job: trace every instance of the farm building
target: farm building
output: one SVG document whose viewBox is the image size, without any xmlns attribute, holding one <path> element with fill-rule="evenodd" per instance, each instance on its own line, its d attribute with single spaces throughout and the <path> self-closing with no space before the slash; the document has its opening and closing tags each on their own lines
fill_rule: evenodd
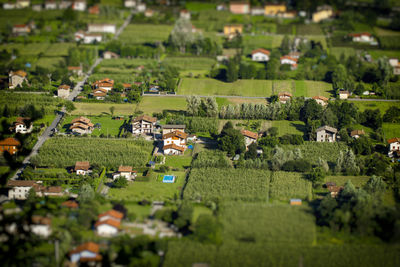
<svg viewBox="0 0 400 267">
<path fill-rule="evenodd" d="M 92 87 L 95 89 L 102 89 L 107 90 L 107 92 L 113 89 L 114 84 L 114 80 L 108 79 L 110 78 L 106 78 L 101 80 L 95 81 L 92 85 Z"/>
<path fill-rule="evenodd" d="M 74 170 L 75 171 L 77 175 L 85 175 L 89 173 L 90 173 L 90 165 L 89 161 L 77 161 L 75 165 Z"/>
<path fill-rule="evenodd" d="M 264 6 L 265 15 L 268 16 L 275 16 L 279 14 L 279 13 L 283 13 L 286 12 L 286 5 L 282 4 L 268 4 Z"/>
<path fill-rule="evenodd" d="M 311 98 L 314 99 L 318 104 L 322 106 L 326 106 L 328 103 L 329 99 L 327 97 L 321 96 L 315 96 Z"/>
<path fill-rule="evenodd" d="M 17 117 L 15 122 L 13 122 L 13 126 L 9 129 L 12 131 L 16 133 L 26 134 L 27 133 L 31 133 L 33 129 L 33 125 L 31 121 L 31 118 L 23 117 Z"/>
<path fill-rule="evenodd" d="M 391 58 L 390 60 L 389 58 L 389 63 L 393 68 L 393 74 L 396 75 L 400 75 L 400 67 L 399 60 L 396 58 Z"/>
<path fill-rule="evenodd" d="M 336 140 L 337 129 L 329 126 L 325 126 L 318 128 L 316 131 L 316 141 L 319 142 L 335 142 Z"/>
<path fill-rule="evenodd" d="M 97 234 L 101 236 L 112 236 L 117 234 L 119 230 L 121 221 L 124 217 L 123 213 L 119 212 L 115 210 L 110 210 L 106 212 L 99 215 L 96 223 L 95 226 Z"/>
<path fill-rule="evenodd" d="M 24 82 L 28 83 L 27 77 L 27 73 L 26 72 L 21 70 L 16 70 L 18 71 L 10 71 L 9 76 L 9 89 L 14 89 L 18 87 L 22 87 L 22 86 Z"/>
<path fill-rule="evenodd" d="M 139 3 L 137 6 L 136 10 L 139 12 L 145 12 L 146 8 L 146 4 L 144 3 Z"/>
<path fill-rule="evenodd" d="M 13 155 L 18 152 L 19 147 L 21 144 L 17 139 L 10 137 L 0 141 L 0 153 L 4 153 L 2 152 L 7 151 L 12 155 Z"/>
<path fill-rule="evenodd" d="M 396 138 L 398 137 L 394 138 L 387 140 L 387 141 L 389 145 L 389 149 L 388 156 L 391 157 L 392 157 L 395 151 L 400 151 L 400 138 Z"/>
<path fill-rule="evenodd" d="M 254 61 L 261 62 L 265 62 L 269 61 L 269 59 L 270 51 L 265 49 L 259 48 L 260 49 L 253 50 L 252 53 L 252 60 Z"/>
<path fill-rule="evenodd" d="M 250 12 L 250 3 L 246 1 L 238 2 L 237 2 L 234 1 L 229 3 L 229 9 L 231 13 L 236 14 L 249 14 Z"/>
<path fill-rule="evenodd" d="M 155 13 L 155 11 L 151 9 L 146 9 L 144 13 L 145 17 L 149 17 L 147 18 L 152 17 L 153 17 L 153 16 Z"/>
<path fill-rule="evenodd" d="M 279 102 L 284 104 L 288 102 L 293 96 L 291 93 L 287 92 L 281 92 L 279 93 L 278 94 L 278 98 Z"/>
<path fill-rule="evenodd" d="M 27 24 L 18 24 L 13 26 L 12 31 L 13 35 L 17 36 L 26 35 L 30 33 L 31 31 L 31 27 Z"/>
<path fill-rule="evenodd" d="M 331 197 L 336 198 L 339 193 L 343 190 L 343 186 L 329 186 L 327 187 L 330 193 Z"/>
<path fill-rule="evenodd" d="M 340 91 L 339 92 L 339 99 L 348 99 L 348 98 L 350 95 L 351 94 L 347 91 L 342 90 Z"/>
<path fill-rule="evenodd" d="M 80 76 L 84 75 L 83 74 L 82 66 L 68 66 L 67 68 L 70 73 Z"/>
<path fill-rule="evenodd" d="M 258 15 L 264 15 L 264 8 L 260 7 L 255 7 L 250 9 L 252 10 L 250 11 L 251 15 L 255 16 Z"/>
<path fill-rule="evenodd" d="M 9 10 L 16 9 L 16 4 L 12 2 L 5 2 L 7 3 L 3 3 L 3 9 L 5 10 Z"/>
<path fill-rule="evenodd" d="M 157 122 L 157 118 L 151 117 L 146 115 L 142 115 L 133 119 L 131 124 L 132 126 L 132 133 L 135 134 L 153 134 L 156 122 Z"/>
<path fill-rule="evenodd" d="M 86 33 L 82 31 L 79 31 L 75 33 L 75 41 L 81 41 L 85 44 L 92 44 L 97 42 L 101 42 L 103 37 L 102 36 L 101 34 L 95 33 Z"/>
<path fill-rule="evenodd" d="M 280 59 L 280 63 L 283 64 L 290 64 L 292 69 L 298 68 L 297 67 L 297 63 L 298 59 L 296 58 L 291 57 L 287 55 L 286 56 L 282 56 Z"/>
<path fill-rule="evenodd" d="M 91 92 L 93 93 L 91 93 L 94 98 L 98 100 L 104 100 L 107 95 L 107 92 L 109 92 L 105 89 L 96 89 Z"/>
<path fill-rule="evenodd" d="M 241 134 L 243 135 L 245 140 L 245 144 L 246 148 L 253 143 L 257 142 L 257 140 L 259 136 L 257 133 L 251 131 L 245 130 L 241 130 Z"/>
<path fill-rule="evenodd" d="M 224 35 L 229 38 L 233 38 L 235 36 L 239 34 L 242 34 L 243 30 L 243 25 L 239 24 L 232 24 L 228 25 L 225 25 L 224 28 Z"/>
<path fill-rule="evenodd" d="M 182 155 L 184 153 L 185 149 L 184 147 L 178 146 L 174 144 L 164 145 L 163 150 L 165 155 Z"/>
<path fill-rule="evenodd" d="M 351 130 L 350 136 L 356 139 L 359 139 L 357 138 L 361 137 L 361 135 L 365 135 L 365 134 L 364 130 L 353 130 L 352 132 Z"/>
<path fill-rule="evenodd" d="M 186 125 L 182 124 L 184 125 L 162 125 L 163 134 L 167 134 L 171 132 L 178 131 L 185 132 L 186 126 Z"/>
<path fill-rule="evenodd" d="M 375 42 L 375 40 L 373 36 L 369 33 L 368 32 L 364 32 L 362 33 L 352 33 L 348 35 L 352 40 L 354 42 L 371 43 Z"/>
<path fill-rule="evenodd" d="M 7 183 L 6 187 L 9 188 L 8 194 L 8 198 L 11 199 L 15 199 L 24 200 L 26 199 L 31 188 L 39 186 L 37 182 L 32 180 L 9 180 Z"/>
<path fill-rule="evenodd" d="M 71 1 L 67 0 L 63 0 L 59 2 L 59 9 L 66 9 L 70 7 L 71 7 L 72 3 Z"/>
<path fill-rule="evenodd" d="M 16 3 L 16 8 L 19 9 L 28 8 L 30 5 L 30 0 L 17 0 Z"/>
<path fill-rule="evenodd" d="M 113 178 L 114 180 L 120 177 L 124 177 L 129 181 L 131 181 L 135 179 L 137 175 L 137 172 L 132 170 L 132 166 L 119 166 L 118 171 L 115 173 L 113 173 Z"/>
<path fill-rule="evenodd" d="M 68 85 L 60 85 L 58 88 L 57 93 L 58 97 L 66 99 L 69 97 L 71 90 L 70 91 L 70 86 Z"/>
<path fill-rule="evenodd" d="M 103 53 L 103 58 L 106 59 L 113 59 L 121 57 L 119 55 L 115 53 L 110 51 L 107 51 Z"/>
<path fill-rule="evenodd" d="M 333 15 L 333 9 L 331 6 L 327 5 L 325 5 L 317 7 L 317 11 L 312 14 L 312 21 L 316 23 L 317 23 L 323 20 L 331 18 Z"/>
<path fill-rule="evenodd" d="M 89 134 L 93 132 L 94 126 L 88 118 L 82 116 L 77 118 L 76 118 L 71 121 L 71 125 L 69 129 L 72 131 L 70 132 L 81 134 Z"/>
<path fill-rule="evenodd" d="M 99 245 L 90 241 L 79 246 L 73 250 L 69 252 L 69 256 L 71 261 L 73 264 L 82 263 L 92 265 L 96 265 L 96 262 L 100 262 L 102 261 L 102 257 L 99 253 Z"/>
<path fill-rule="evenodd" d="M 30 226 L 31 232 L 41 237 L 47 238 L 48 237 L 49 237 L 52 231 L 51 228 L 51 222 L 52 222 L 51 218 L 41 216 L 37 215 L 33 215 L 35 216 L 32 216 L 32 223 Z"/>
</svg>

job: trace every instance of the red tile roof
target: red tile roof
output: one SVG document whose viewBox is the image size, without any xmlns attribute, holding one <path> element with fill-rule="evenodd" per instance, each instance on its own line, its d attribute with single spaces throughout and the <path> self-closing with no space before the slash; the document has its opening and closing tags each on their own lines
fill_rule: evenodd
<svg viewBox="0 0 400 267">
<path fill-rule="evenodd" d="M 132 172 L 132 166 L 119 166 L 118 171 L 119 172 Z"/>
<path fill-rule="evenodd" d="M 112 219 L 106 219 L 108 220 L 98 221 L 96 222 L 95 227 L 99 227 L 98 226 L 106 224 L 107 225 L 114 227 L 118 229 L 120 228 L 120 221 L 119 221 Z"/>
<path fill-rule="evenodd" d="M 29 180 L 9 180 L 7 183 L 7 187 L 31 187 L 35 185 L 36 183 L 35 181 Z"/>
<path fill-rule="evenodd" d="M 254 132 L 246 130 L 241 130 L 242 135 L 247 136 L 245 137 L 249 137 L 253 139 L 257 139 L 258 138 L 258 134 Z"/>
<path fill-rule="evenodd" d="M 392 138 L 387 140 L 387 141 L 390 145 L 391 143 L 400 142 L 400 138 L 396 137 L 397 138 Z"/>
<path fill-rule="evenodd" d="M 51 225 L 51 219 L 49 218 L 37 215 L 33 215 L 35 216 L 32 216 L 32 220 L 33 224 L 44 225 Z"/>
<path fill-rule="evenodd" d="M 356 135 L 365 135 L 365 133 L 363 129 L 359 130 L 355 130 L 351 131 L 350 136 L 352 136 L 352 137 Z"/>
<path fill-rule="evenodd" d="M 110 210 L 106 212 L 99 215 L 98 214 L 98 218 L 101 218 L 105 216 L 109 216 L 114 218 L 120 220 L 124 217 L 124 214 L 118 211 L 111 209 L 113 210 Z"/>
<path fill-rule="evenodd" d="M 10 74 L 13 75 L 17 75 L 21 77 L 23 77 L 27 76 L 27 73 L 26 72 L 21 70 L 16 70 L 18 71 L 13 72 L 15 71 L 11 71 Z"/>
<path fill-rule="evenodd" d="M 163 135 L 163 139 L 169 139 L 167 138 L 177 137 L 182 139 L 186 139 L 188 134 L 178 130 L 171 132 Z"/>
<path fill-rule="evenodd" d="M 70 86 L 68 85 L 61 85 L 57 88 L 59 89 L 66 90 L 70 90 Z"/>
<path fill-rule="evenodd" d="M 61 206 L 71 208 L 78 208 L 79 206 L 79 204 L 77 202 L 72 200 L 67 200 L 69 201 L 66 201 L 62 203 L 61 202 Z"/>
<path fill-rule="evenodd" d="M 0 145 L 3 146 L 20 146 L 21 144 L 17 139 L 10 137 L 0 141 Z"/>
<path fill-rule="evenodd" d="M 270 51 L 262 48 L 260 48 L 252 51 L 252 55 L 259 52 L 267 55 L 270 55 Z"/>
<path fill-rule="evenodd" d="M 145 121 L 155 123 L 157 120 L 158 119 L 147 115 L 142 115 L 140 116 L 139 116 L 133 119 L 133 122 L 144 120 Z"/>
<path fill-rule="evenodd" d="M 321 100 L 325 102 L 327 102 L 329 99 L 323 96 L 316 96 L 312 97 L 312 99 L 317 100 L 317 99 Z"/>
<path fill-rule="evenodd" d="M 280 92 L 279 94 L 278 92 L 278 97 L 292 97 L 292 94 L 288 92 Z"/>
<path fill-rule="evenodd" d="M 281 60 L 286 59 L 291 60 L 295 62 L 299 61 L 297 60 L 299 59 L 291 57 L 287 55 L 285 56 L 283 56 L 279 59 Z"/>
<path fill-rule="evenodd" d="M 90 165 L 89 161 L 77 161 L 75 165 L 74 171 L 75 169 L 75 171 L 80 170 L 85 170 L 85 171 L 89 170 L 90 166 Z"/>
<path fill-rule="evenodd" d="M 169 149 L 173 149 L 183 152 L 185 151 L 185 148 L 183 147 L 178 146 L 174 144 L 168 144 L 170 145 L 165 145 L 163 148 L 163 150 Z"/>
<path fill-rule="evenodd" d="M 69 252 L 69 255 L 82 252 L 85 251 L 89 251 L 97 254 L 99 251 L 99 245 L 93 242 L 88 242 L 79 246 L 73 250 Z"/>
</svg>

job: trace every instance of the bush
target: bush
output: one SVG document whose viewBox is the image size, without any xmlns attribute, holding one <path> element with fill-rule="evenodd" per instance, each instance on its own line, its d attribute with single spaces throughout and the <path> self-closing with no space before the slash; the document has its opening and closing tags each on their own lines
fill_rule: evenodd
<svg viewBox="0 0 400 267">
<path fill-rule="evenodd" d="M 306 160 L 302 159 L 297 159 L 299 160 L 291 160 L 284 163 L 282 167 L 282 170 L 287 171 L 303 172 L 307 172 L 311 171 L 312 166 L 311 163 Z"/>
</svg>

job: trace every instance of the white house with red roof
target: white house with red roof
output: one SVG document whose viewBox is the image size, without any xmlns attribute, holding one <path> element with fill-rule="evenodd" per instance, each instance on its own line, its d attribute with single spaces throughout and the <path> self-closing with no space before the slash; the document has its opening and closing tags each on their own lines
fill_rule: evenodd
<svg viewBox="0 0 400 267">
<path fill-rule="evenodd" d="M 370 43 L 375 41 L 374 37 L 369 33 L 368 32 L 365 32 L 361 33 L 352 33 L 347 36 L 351 37 L 353 42 L 357 42 Z"/>
<path fill-rule="evenodd" d="M 176 131 L 170 132 L 163 135 L 163 146 L 164 154 L 171 155 L 179 155 L 183 154 L 186 149 L 186 145 L 187 133 L 177 130 Z"/>
<path fill-rule="evenodd" d="M 30 226 L 31 232 L 32 232 L 37 235 L 45 238 L 49 237 L 52 232 L 51 225 L 52 220 L 49 218 L 37 215 L 33 215 L 35 216 L 32 216 L 32 223 Z"/>
<path fill-rule="evenodd" d="M 98 220 L 95 225 L 96 231 L 98 235 L 106 237 L 113 236 L 117 234 L 120 228 L 120 223 L 124 216 L 123 213 L 119 212 L 115 210 L 110 210 L 104 213 L 103 213 L 98 216 Z"/>
<path fill-rule="evenodd" d="M 252 61 L 262 62 L 266 62 L 269 61 L 270 51 L 265 49 L 259 48 L 260 49 L 253 50 L 252 53 Z"/>
<path fill-rule="evenodd" d="M 124 177 L 129 181 L 131 181 L 135 179 L 137 175 L 137 172 L 135 171 L 133 171 L 132 166 L 119 166 L 118 171 L 115 173 L 113 173 L 113 178 L 114 180 L 120 177 Z"/>
<path fill-rule="evenodd" d="M 399 153 L 395 151 L 400 151 L 400 138 L 396 137 L 397 138 L 392 138 L 387 140 L 388 144 L 389 144 L 389 148 L 388 155 L 389 157 L 393 157 L 393 156 L 395 152 L 397 153 Z"/>
<path fill-rule="evenodd" d="M 287 56 L 282 56 L 280 59 L 281 64 L 288 64 L 292 65 L 297 64 L 298 59 L 296 58 L 294 58 L 290 56 L 286 55 Z"/>
<path fill-rule="evenodd" d="M 245 140 L 246 149 L 247 147 L 253 143 L 255 143 L 257 140 L 259 136 L 258 133 L 253 132 L 248 130 L 243 129 L 242 131 L 241 129 L 241 134 L 244 136 Z"/>
<path fill-rule="evenodd" d="M 85 11 L 87 6 L 86 0 L 74 0 L 71 7 L 73 9 L 71 10 L 80 11 Z"/>
<path fill-rule="evenodd" d="M 191 14 L 188 10 L 184 9 L 185 10 L 181 10 L 180 13 L 180 18 L 186 19 L 189 20 L 191 19 Z"/>
<path fill-rule="evenodd" d="M 115 34 L 116 30 L 116 25 L 114 24 L 88 24 L 88 33 L 110 33 Z"/>
<path fill-rule="evenodd" d="M 85 263 L 90 265 L 96 262 L 101 262 L 102 258 L 102 257 L 99 253 L 99 245 L 95 243 L 91 242 L 87 242 L 77 247 L 73 250 L 69 252 L 69 256 L 72 263 L 74 264 L 81 263 L 85 264 Z"/>
</svg>

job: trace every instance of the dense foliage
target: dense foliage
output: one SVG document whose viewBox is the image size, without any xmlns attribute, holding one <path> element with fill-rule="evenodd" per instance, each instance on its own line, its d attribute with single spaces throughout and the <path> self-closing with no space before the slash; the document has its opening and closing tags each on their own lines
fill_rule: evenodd
<svg viewBox="0 0 400 267">
<path fill-rule="evenodd" d="M 312 199 L 312 189 L 311 182 L 305 179 L 302 174 L 289 172 L 273 172 L 271 176 L 270 187 L 270 198 L 275 199 L 287 201 L 292 198 L 308 199 Z"/>
</svg>

